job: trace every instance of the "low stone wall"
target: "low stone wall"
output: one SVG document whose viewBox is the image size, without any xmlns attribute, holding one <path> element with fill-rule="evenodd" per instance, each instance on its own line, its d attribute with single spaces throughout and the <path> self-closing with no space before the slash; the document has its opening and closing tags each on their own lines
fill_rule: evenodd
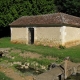
<svg viewBox="0 0 80 80">
<path fill-rule="evenodd" d="M 77 75 L 75 74 L 78 73 L 79 73 L 80 69 L 80 63 L 74 63 L 69 60 L 69 58 L 66 58 L 63 62 L 63 63 L 57 66 L 51 68 L 53 69 L 46 71 L 46 72 L 39 75 L 34 79 L 37 80 L 65 80 L 66 79 L 73 74 Z"/>
</svg>

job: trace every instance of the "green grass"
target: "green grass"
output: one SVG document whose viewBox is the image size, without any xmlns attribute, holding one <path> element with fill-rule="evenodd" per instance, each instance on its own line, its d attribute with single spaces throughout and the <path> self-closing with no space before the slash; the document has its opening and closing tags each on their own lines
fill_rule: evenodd
<svg viewBox="0 0 80 80">
<path fill-rule="evenodd" d="M 7 77 L 4 73 L 0 72 L 0 80 L 13 80 L 11 78 Z"/>
<path fill-rule="evenodd" d="M 0 41 L 0 47 L 3 48 L 1 47 L 5 48 L 9 48 L 7 47 L 12 48 L 21 49 L 23 51 L 24 50 L 34 52 L 36 52 L 43 55 L 43 56 L 47 56 L 58 57 L 59 59 L 63 59 L 68 56 L 69 56 L 72 61 L 76 62 L 80 62 L 80 45 L 74 47 L 62 49 L 53 48 L 52 46 L 52 48 L 45 46 L 47 47 L 43 46 L 30 45 L 20 44 L 14 44 L 10 42 L 10 38 L 8 37 L 6 38 L 1 38 Z"/>
</svg>

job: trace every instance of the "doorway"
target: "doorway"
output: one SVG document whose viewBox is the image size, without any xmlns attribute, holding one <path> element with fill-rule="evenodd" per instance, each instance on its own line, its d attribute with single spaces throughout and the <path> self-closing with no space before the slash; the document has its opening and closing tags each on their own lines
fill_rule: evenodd
<svg viewBox="0 0 80 80">
<path fill-rule="evenodd" d="M 29 33 L 28 34 L 28 43 L 30 44 L 34 44 L 34 28 L 28 28 Z"/>
</svg>

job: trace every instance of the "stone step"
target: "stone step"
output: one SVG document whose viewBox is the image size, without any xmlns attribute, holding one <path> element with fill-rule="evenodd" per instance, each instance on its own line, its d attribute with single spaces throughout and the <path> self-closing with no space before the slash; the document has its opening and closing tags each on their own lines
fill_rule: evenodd
<svg viewBox="0 0 80 80">
<path fill-rule="evenodd" d="M 46 72 L 39 75 L 34 79 L 37 80 L 59 80 L 60 77 L 58 76 L 63 74 L 63 72 L 62 68 L 58 67 L 56 67 L 52 69 L 47 71 Z"/>
</svg>

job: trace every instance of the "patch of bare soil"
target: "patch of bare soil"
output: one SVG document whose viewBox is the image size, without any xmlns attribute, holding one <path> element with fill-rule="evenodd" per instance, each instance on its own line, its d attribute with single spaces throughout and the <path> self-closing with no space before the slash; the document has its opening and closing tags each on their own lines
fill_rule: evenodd
<svg viewBox="0 0 80 80">
<path fill-rule="evenodd" d="M 36 53 L 28 52 L 24 52 L 26 53 L 22 53 L 19 55 L 25 58 L 27 57 L 32 58 L 39 58 L 43 56 L 41 55 Z"/>
<path fill-rule="evenodd" d="M 26 57 L 31 58 L 39 58 L 43 56 L 39 54 L 33 52 L 25 51 L 22 52 L 21 50 L 17 49 L 13 49 L 9 52 L 12 53 L 20 53 L 20 57 L 21 56 L 25 58 L 28 58 Z"/>
<path fill-rule="evenodd" d="M 21 50 L 17 49 L 13 49 L 9 52 L 14 53 L 21 53 Z"/>
<path fill-rule="evenodd" d="M 6 74 L 6 76 L 7 76 L 13 79 L 14 80 L 33 80 L 33 77 L 31 76 L 23 76 L 21 75 L 11 68 L 0 66 L 0 71 Z"/>
</svg>

